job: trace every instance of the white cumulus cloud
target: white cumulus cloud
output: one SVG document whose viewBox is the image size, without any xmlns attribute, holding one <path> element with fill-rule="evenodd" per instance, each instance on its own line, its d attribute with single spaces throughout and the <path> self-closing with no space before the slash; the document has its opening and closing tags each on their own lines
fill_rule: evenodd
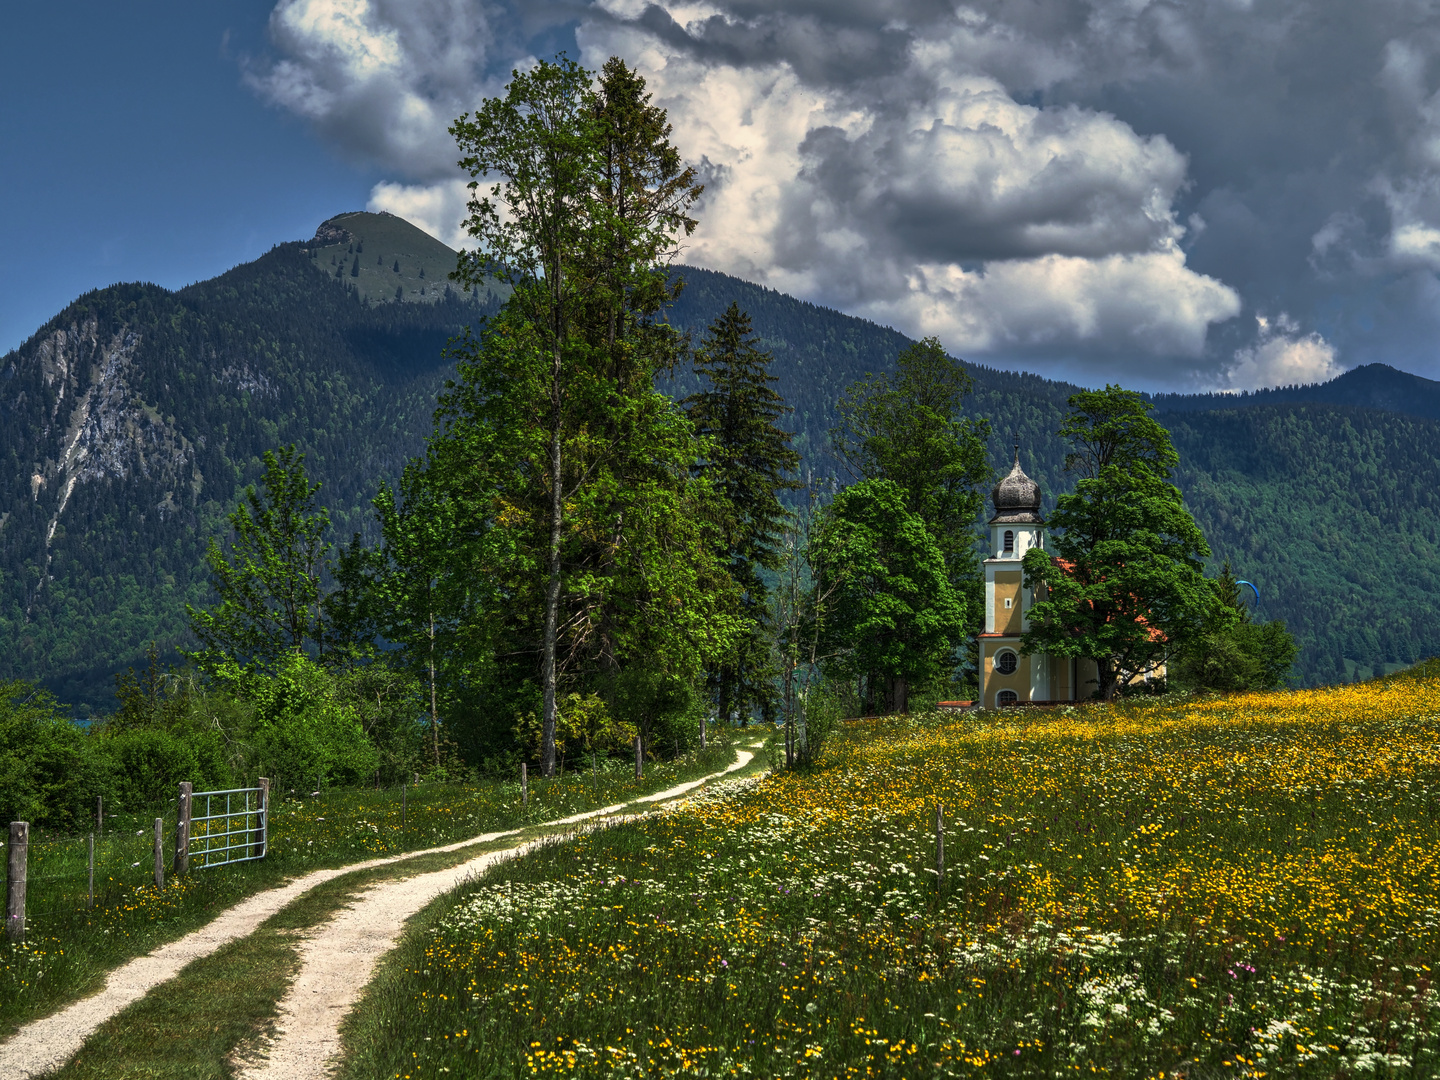
<svg viewBox="0 0 1440 1080">
<path fill-rule="evenodd" d="M 1251 390 L 1274 386 L 1307 385 L 1326 382 L 1342 374 L 1345 369 L 1337 360 L 1335 349 L 1318 333 L 1301 334 L 1299 325 L 1283 313 L 1273 321 L 1263 316 L 1257 317 L 1257 336 L 1254 344 L 1237 350 L 1233 362 L 1225 372 L 1224 389 Z"/>
</svg>

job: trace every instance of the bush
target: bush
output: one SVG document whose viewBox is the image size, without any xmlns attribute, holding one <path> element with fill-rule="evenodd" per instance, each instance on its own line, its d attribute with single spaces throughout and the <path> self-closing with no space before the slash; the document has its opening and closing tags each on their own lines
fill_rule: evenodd
<svg viewBox="0 0 1440 1080">
<path fill-rule="evenodd" d="M 275 788 L 298 787 L 317 781 L 351 784 L 371 779 L 381 764 L 379 753 L 366 737 L 354 702 L 345 700 L 335 677 L 304 656 L 292 654 L 285 658 L 275 675 L 244 677 L 246 695 L 256 708 L 248 773 L 269 776 Z"/>
<path fill-rule="evenodd" d="M 0 821 L 24 820 L 36 825 L 77 829 L 90 815 L 94 796 L 108 791 L 110 771 L 102 757 L 95 753 L 94 740 L 59 712 L 61 708 L 49 692 L 19 680 L 0 683 Z"/>
</svg>

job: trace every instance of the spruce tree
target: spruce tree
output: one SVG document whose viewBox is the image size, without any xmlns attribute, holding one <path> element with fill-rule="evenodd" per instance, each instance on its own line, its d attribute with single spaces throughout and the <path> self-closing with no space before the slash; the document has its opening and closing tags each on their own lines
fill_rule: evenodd
<svg viewBox="0 0 1440 1080">
<path fill-rule="evenodd" d="M 707 672 L 707 684 L 722 718 L 757 706 L 766 722 L 772 721 L 775 704 L 772 655 L 773 627 L 768 624 L 769 593 L 763 572 L 780 568 L 782 531 L 789 518 L 778 494 L 801 486 L 792 476 L 800 457 L 791 446 L 792 436 L 776 423 L 790 411 L 771 385 L 776 379 L 768 370 L 774 357 L 756 346 L 749 316 L 735 302 L 711 325 L 694 361 L 695 372 L 709 381 L 709 388 L 692 395 L 682 403 L 699 436 L 707 441 L 707 456 L 700 467 L 723 500 L 725 515 L 718 537 L 718 553 L 739 588 L 741 609 L 748 630 L 733 654 Z"/>
</svg>

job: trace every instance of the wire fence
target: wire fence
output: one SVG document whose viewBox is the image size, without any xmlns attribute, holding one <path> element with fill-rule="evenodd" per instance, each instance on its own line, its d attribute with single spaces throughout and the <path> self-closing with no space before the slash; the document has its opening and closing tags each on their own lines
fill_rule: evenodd
<svg viewBox="0 0 1440 1080">
<path fill-rule="evenodd" d="M 161 917 L 183 901 L 193 874 L 225 874 L 229 864 L 272 863 L 271 870 L 298 871 L 422 849 L 618 802 L 639 793 L 642 782 L 629 761 L 600 759 L 578 763 L 554 778 L 516 776 L 471 782 L 413 781 L 388 787 L 273 786 L 258 800 L 254 788 L 189 795 L 188 874 L 176 876 L 176 833 L 183 817 L 180 797 L 123 813 L 97 806 L 96 828 L 74 834 L 31 828 L 25 868 L 24 933 L 66 937 L 88 924 L 93 928 L 110 925 L 127 912 L 138 918 L 143 908 Z M 667 769 L 658 767 L 648 780 L 662 782 Z M 161 836 L 157 842 L 155 820 L 161 819 Z M 228 873 L 245 872 L 242 864 Z"/>
</svg>

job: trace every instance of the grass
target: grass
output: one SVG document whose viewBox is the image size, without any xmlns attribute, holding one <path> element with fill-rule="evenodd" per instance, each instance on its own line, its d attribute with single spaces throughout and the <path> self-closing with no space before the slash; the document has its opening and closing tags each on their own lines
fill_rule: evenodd
<svg viewBox="0 0 1440 1080">
<path fill-rule="evenodd" d="M 500 865 L 421 915 L 347 1025 L 347 1078 L 738 1075 L 793 1076 L 1433 1077 L 1440 1074 L 1440 1002 L 1431 968 L 1440 951 L 1440 672 L 1434 664 L 1369 684 L 1328 690 L 965 717 L 930 716 L 855 723 L 831 746 L 818 770 L 722 784 L 687 808 L 581 837 Z M 946 877 L 935 875 L 935 803 L 946 806 Z"/>
<path fill-rule="evenodd" d="M 430 854 L 399 864 L 351 873 L 316 887 L 263 923 L 255 932 L 194 963 L 101 1026 L 72 1061 L 52 1075 L 56 1080 L 117 1080 L 131 1077 L 149 1080 L 228 1080 L 235 1054 L 255 1045 L 272 1031 L 279 1003 L 298 971 L 296 936 L 327 921 L 360 890 L 383 880 L 454 866 L 500 844 L 471 845 L 459 852 Z"/>
<path fill-rule="evenodd" d="M 272 802 L 270 853 L 265 860 L 200 870 L 179 879 L 168 875 L 173 833 L 167 832 L 165 888 L 156 890 L 153 883 L 153 834 L 140 815 L 117 820 L 97 852 L 96 908 L 87 910 L 84 839 L 34 845 L 29 869 L 27 939 L 21 946 L 0 941 L 0 1039 L 23 1024 L 99 987 L 107 971 L 201 925 L 241 899 L 306 871 L 437 846 L 493 831 L 515 829 L 628 800 L 721 769 L 735 757 L 728 743 L 670 762 L 646 762 L 644 779 L 635 781 L 632 765 L 592 773 L 575 771 L 553 780 L 531 780 L 528 805 L 522 806 L 517 782 L 491 782 L 472 785 L 422 784 L 408 790 L 403 818 L 399 790 L 341 789 Z"/>
</svg>

